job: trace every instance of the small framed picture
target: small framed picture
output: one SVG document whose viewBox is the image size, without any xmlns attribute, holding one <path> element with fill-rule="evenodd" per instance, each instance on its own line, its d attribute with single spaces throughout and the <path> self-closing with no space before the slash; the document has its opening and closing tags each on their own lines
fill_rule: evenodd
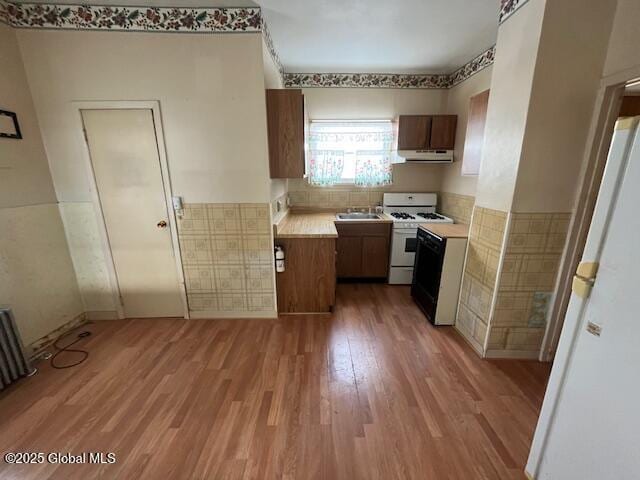
<svg viewBox="0 0 640 480">
<path fill-rule="evenodd" d="M 22 139 L 22 135 L 20 129 L 16 113 L 2 110 L 0 110 L 0 138 Z"/>
</svg>

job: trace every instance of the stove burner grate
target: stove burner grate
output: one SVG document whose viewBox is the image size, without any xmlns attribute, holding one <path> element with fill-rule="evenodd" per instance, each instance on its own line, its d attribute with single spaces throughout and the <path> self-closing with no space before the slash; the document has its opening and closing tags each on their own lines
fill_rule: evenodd
<svg viewBox="0 0 640 480">
<path fill-rule="evenodd" d="M 413 215 L 403 212 L 393 212 L 389 215 L 397 219 L 406 220 L 411 220 L 415 218 Z"/>
<path fill-rule="evenodd" d="M 417 215 L 426 219 L 435 220 L 440 220 L 444 219 L 444 217 L 438 214 L 434 213 L 430 213 L 418 212 Z"/>
</svg>

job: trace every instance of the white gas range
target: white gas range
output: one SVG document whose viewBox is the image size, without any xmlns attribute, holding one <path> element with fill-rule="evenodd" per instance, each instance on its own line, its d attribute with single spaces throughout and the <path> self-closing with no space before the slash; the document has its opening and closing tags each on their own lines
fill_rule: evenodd
<svg viewBox="0 0 640 480">
<path fill-rule="evenodd" d="M 392 234 L 389 277 L 389 284 L 412 284 L 413 270 L 417 240 L 417 232 L 419 224 L 428 223 L 454 223 L 452 219 L 436 213 L 437 197 L 436 193 L 385 193 L 383 197 L 383 212 L 393 220 L 393 230 Z"/>
</svg>

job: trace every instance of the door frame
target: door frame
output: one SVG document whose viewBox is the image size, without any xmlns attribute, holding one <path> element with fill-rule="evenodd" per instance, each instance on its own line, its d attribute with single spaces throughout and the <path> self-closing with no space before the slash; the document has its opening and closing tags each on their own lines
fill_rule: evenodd
<svg viewBox="0 0 640 480">
<path fill-rule="evenodd" d="M 108 237 L 106 223 L 101 204 L 89 147 L 85 137 L 82 110 L 151 110 L 160 166 L 165 204 L 171 237 L 172 249 L 177 271 L 180 295 L 182 302 L 184 318 L 188 320 L 189 314 L 185 281 L 177 230 L 177 220 L 173 206 L 172 197 L 172 189 L 166 150 L 160 105 L 159 101 L 148 100 L 146 101 L 75 101 L 71 102 L 73 109 L 76 113 L 77 128 L 74 128 L 83 157 L 91 194 L 91 199 L 98 222 L 98 228 L 109 278 L 112 297 L 119 320 L 126 318 L 120 294 L 120 289 L 111 248 Z"/>
<path fill-rule="evenodd" d="M 558 284 L 558 290 L 540 353 L 540 360 L 547 361 L 554 359 L 554 372 L 550 378 L 544 399 L 549 405 L 543 405 L 535 431 L 525 471 L 529 478 L 535 478 L 545 451 L 551 426 L 554 422 L 559 402 L 582 325 L 578 322 L 570 323 L 564 321 L 572 290 L 571 284 L 576 268 L 582 257 L 608 155 L 626 84 L 640 77 L 640 65 L 619 73 L 603 78 L 598 93 L 588 137 L 584 163 L 580 177 L 580 186 L 576 199 L 576 207 L 570 226 L 566 249 L 560 269 Z M 561 346 L 558 342 L 562 332 L 566 338 Z"/>
</svg>

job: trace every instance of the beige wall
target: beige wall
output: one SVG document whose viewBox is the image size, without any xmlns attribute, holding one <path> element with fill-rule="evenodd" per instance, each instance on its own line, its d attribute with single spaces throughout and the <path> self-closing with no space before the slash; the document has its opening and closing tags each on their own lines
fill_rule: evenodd
<svg viewBox="0 0 640 480">
<path fill-rule="evenodd" d="M 104 247 L 101 243 L 85 165 L 85 145 L 79 132 L 78 113 L 73 101 L 116 101 L 159 100 L 173 195 L 183 196 L 185 203 L 269 203 L 271 196 L 268 167 L 265 103 L 264 91 L 267 80 L 261 34 L 215 35 L 15 30 L 41 125 L 57 195 L 61 202 L 61 209 L 85 310 L 102 318 L 114 317 L 115 312 Z"/>
<path fill-rule="evenodd" d="M 490 88 L 493 67 L 489 66 L 465 81 L 448 90 L 447 96 L 446 113 L 458 115 L 458 119 L 454 155 L 454 164 L 443 168 L 441 191 L 464 195 L 475 196 L 478 176 L 470 175 L 462 176 L 461 173 L 470 97 Z"/>
<path fill-rule="evenodd" d="M 618 0 L 614 21 L 612 33 L 610 39 L 604 70 L 604 77 L 622 72 L 632 67 L 638 67 L 640 64 L 640 48 L 638 48 L 638 42 L 640 38 L 640 3 L 636 0 Z"/>
<path fill-rule="evenodd" d="M 269 51 L 263 38 L 262 43 L 262 53 L 264 72 L 264 84 L 266 89 L 279 89 L 284 88 L 283 79 L 274 60 Z"/>
<path fill-rule="evenodd" d="M 480 206 L 507 212 L 511 206 L 526 124 L 529 102 L 545 4 L 544 0 L 530 1 L 522 7 L 499 28 L 496 53 L 491 82 L 491 93 L 489 102 L 481 167 L 477 185 L 476 202 Z"/>
<path fill-rule="evenodd" d="M 616 0 L 603 0 L 595 3 L 588 8 L 583 8 L 583 0 L 564 0 L 560 2 L 548 2 L 546 7 L 527 119 L 512 208 L 515 212 L 563 212 L 572 211 L 586 142 L 601 76 L 615 9 Z M 528 4 L 522 9 L 524 13 L 529 8 Z"/>
<path fill-rule="evenodd" d="M 57 204 L 50 203 L 24 207 L 0 208 L 0 223 L 2 230 L 0 238 L 0 297 L 2 304 L 12 308 L 24 343 L 28 345 L 81 315 L 84 311 L 77 285 L 73 266 L 70 258 L 64 230 Z"/>
<path fill-rule="evenodd" d="M 82 314 L 83 310 L 56 200 L 36 116 L 28 86 L 14 31 L 0 23 L 0 104 L 3 108 L 17 113 L 24 139 L 0 139 L 0 304 L 13 309 L 18 327 L 25 344 L 29 344 Z"/>
<path fill-rule="evenodd" d="M 392 119 L 402 114 L 445 113 L 447 90 L 355 88 L 304 88 L 303 92 L 305 96 L 307 108 L 311 119 Z"/>
<path fill-rule="evenodd" d="M 23 140 L 0 139 L 0 208 L 48 203 L 54 203 L 56 199 L 39 128 L 27 82 L 14 30 L 0 22 L 0 109 L 17 112 Z"/>
<path fill-rule="evenodd" d="M 182 195 L 186 202 L 267 202 L 269 198 L 268 169 L 262 48 L 260 34 L 214 35 L 18 30 L 17 34 L 43 133 L 58 197 L 62 202 L 90 200 L 81 143 L 77 136 L 77 114 L 71 102 L 81 100 L 160 100 L 168 160 L 174 195 Z"/>
</svg>

